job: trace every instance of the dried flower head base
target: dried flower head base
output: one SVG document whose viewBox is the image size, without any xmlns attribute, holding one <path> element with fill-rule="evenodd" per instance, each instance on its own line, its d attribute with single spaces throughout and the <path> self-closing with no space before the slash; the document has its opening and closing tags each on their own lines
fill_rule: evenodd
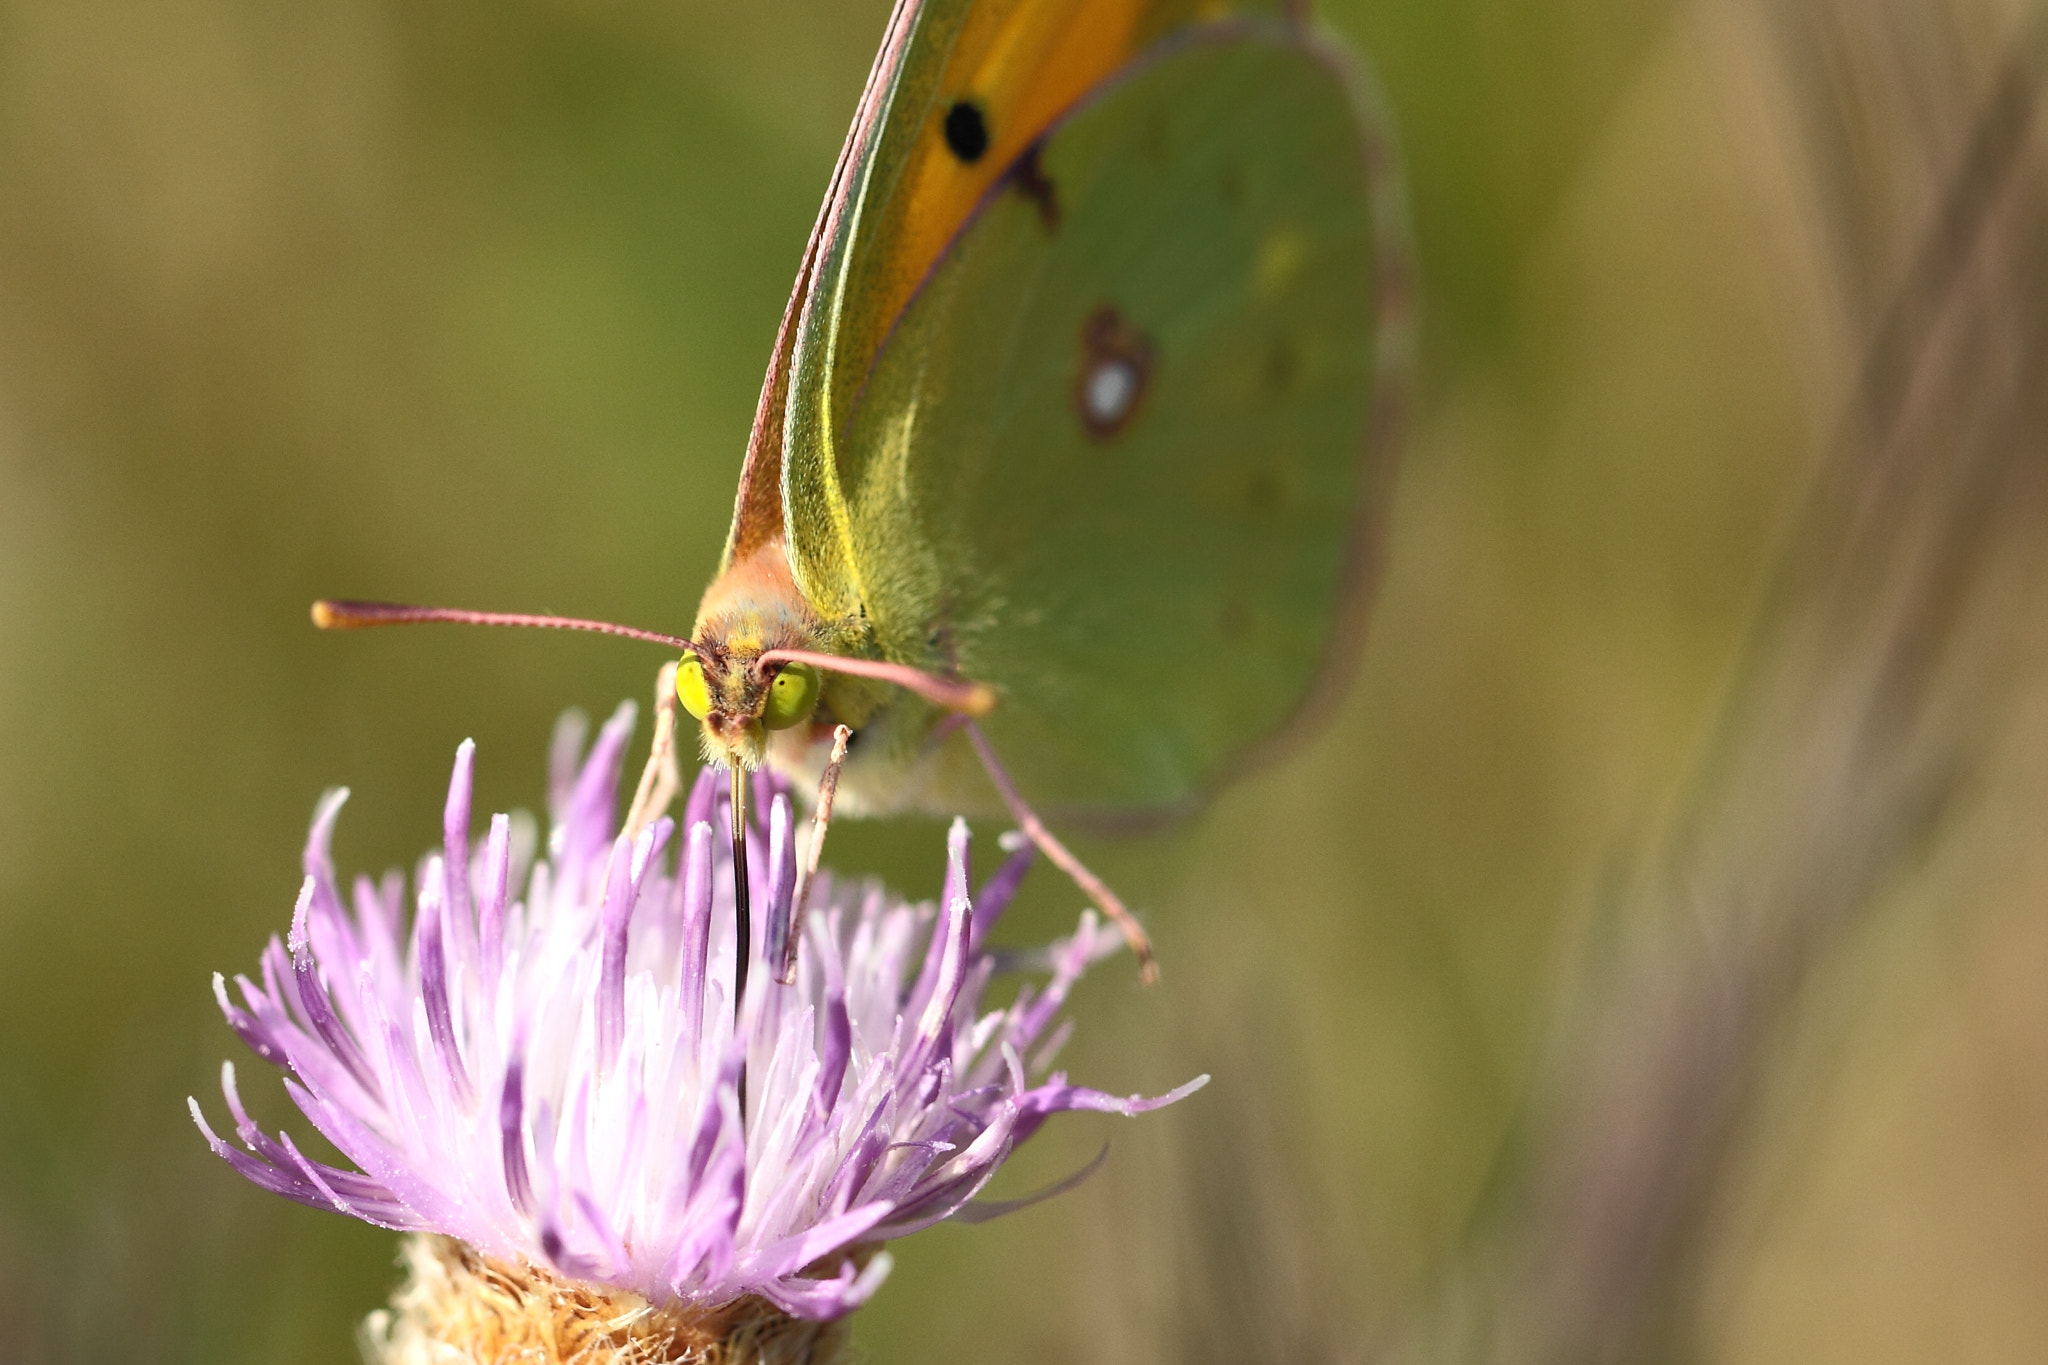
<svg viewBox="0 0 2048 1365">
<path fill-rule="evenodd" d="M 829 1365 L 841 1355 L 849 1336 L 847 1318 L 820 1322 L 792 1317 L 755 1295 L 713 1308 L 654 1304 L 638 1294 L 565 1279 L 533 1266 L 512 1267 L 485 1257 L 452 1238 L 415 1233 L 404 1240 L 401 1258 L 408 1276 L 387 1310 L 374 1311 L 363 1326 L 361 1345 L 368 1365 L 448 1365 L 451 1359 L 513 1365 Z"/>
<path fill-rule="evenodd" d="M 584 754 L 580 725 L 564 724 L 553 747 L 549 834 L 538 858 L 509 817 L 495 816 L 483 841 L 471 842 L 472 744 L 458 750 L 440 849 L 420 864 L 407 925 L 400 878 L 357 879 L 346 901 L 328 850 L 344 793 L 331 793 L 317 808 L 289 938 L 266 947 L 259 979 L 214 980 L 226 1020 L 259 1057 L 283 1069 L 290 1099 L 350 1165 L 312 1159 L 287 1132 L 266 1133 L 243 1107 L 231 1063 L 221 1085 L 240 1150 L 215 1134 L 195 1100 L 191 1113 L 214 1151 L 257 1185 L 392 1229 L 452 1237 L 470 1253 L 411 1252 L 414 1285 L 385 1329 L 390 1351 L 437 1323 L 497 1321 L 494 1312 L 426 1312 L 425 1284 L 527 1286 L 509 1302 L 551 1305 L 588 1293 L 596 1325 L 628 1294 L 664 1313 L 705 1314 L 757 1299 L 787 1319 L 830 1322 L 866 1301 L 890 1269 L 883 1242 L 950 1217 L 972 1221 L 1016 1206 L 976 1200 L 1001 1163 L 1052 1114 L 1076 1109 L 1135 1114 L 1181 1098 L 1206 1078 L 1154 1099 L 1076 1087 L 1050 1068 L 1068 1027 L 1056 1019 L 1075 980 L 1123 940 L 1085 912 L 1071 937 L 1016 960 L 1046 971 L 1001 1009 L 980 1004 L 1002 961 L 985 943 L 1032 857 L 1017 851 L 971 895 L 967 827 L 953 825 L 941 905 L 917 905 L 818 873 L 800 925 L 791 922 L 798 867 L 796 823 L 786 789 L 757 776 L 752 807 L 768 816 L 747 855 L 767 913 L 753 916 L 750 982 L 736 1010 L 730 996 L 737 963 L 728 844 L 713 833 L 728 778 L 715 770 L 699 778 L 685 805 L 681 839 L 669 818 L 620 832 L 616 793 L 634 712 L 623 705 Z M 435 1361 L 549 1358 L 488 1355 L 481 1343 L 451 1343 Z M 788 933 L 800 936 L 792 985 L 770 970 Z"/>
</svg>

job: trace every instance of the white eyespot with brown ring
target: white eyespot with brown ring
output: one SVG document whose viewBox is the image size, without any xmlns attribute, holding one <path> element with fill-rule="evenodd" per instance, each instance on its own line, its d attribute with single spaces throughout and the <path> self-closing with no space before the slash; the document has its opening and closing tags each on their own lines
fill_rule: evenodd
<svg viewBox="0 0 2048 1365">
<path fill-rule="evenodd" d="M 1084 431 L 1098 440 L 1110 439 L 1126 427 L 1140 408 L 1151 379 L 1155 353 L 1151 339 L 1124 318 L 1114 307 L 1098 307 L 1084 323 L 1081 334 L 1082 360 L 1076 383 L 1074 402 Z"/>
</svg>

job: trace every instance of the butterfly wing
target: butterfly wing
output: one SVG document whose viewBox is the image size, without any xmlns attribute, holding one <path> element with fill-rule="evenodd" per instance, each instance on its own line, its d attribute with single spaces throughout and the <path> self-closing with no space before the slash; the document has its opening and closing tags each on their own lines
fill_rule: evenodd
<svg viewBox="0 0 2048 1365">
<path fill-rule="evenodd" d="M 858 615 L 864 596 L 838 473 L 837 436 L 884 336 L 941 253 L 995 182 L 1052 121 L 1148 44 L 1206 14 L 1287 11 L 1290 0 L 919 0 L 899 0 L 805 254 L 764 383 L 722 568 L 786 532 L 797 585 L 827 618 Z M 971 113 L 978 142 L 965 141 L 947 118 L 962 106 Z"/>
<path fill-rule="evenodd" d="M 884 655 L 994 683 L 1003 701 L 984 725 L 1031 799 L 1072 814 L 1122 814 L 1182 806 L 1211 787 L 1315 699 L 1363 598 L 1387 471 L 1376 437 L 1403 296 L 1388 263 L 1400 206 L 1385 190 L 1387 167 L 1344 61 L 1294 24 L 1235 21 L 1191 28 L 1155 45 L 1054 124 L 999 178 L 910 299 L 857 392 L 831 471 L 868 624 Z M 867 806 L 973 807 L 987 800 L 960 743 L 924 745 L 930 722 L 910 701 L 847 773 Z M 804 475 L 793 445 L 788 478 Z"/>
</svg>

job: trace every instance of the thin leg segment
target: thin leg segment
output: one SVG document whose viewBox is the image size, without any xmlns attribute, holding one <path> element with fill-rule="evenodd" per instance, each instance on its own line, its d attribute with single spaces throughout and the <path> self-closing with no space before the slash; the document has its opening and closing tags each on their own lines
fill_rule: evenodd
<svg viewBox="0 0 2048 1365">
<path fill-rule="evenodd" d="M 675 750 L 677 700 L 674 687 L 676 664 L 670 663 L 660 671 L 657 682 L 655 730 L 649 756 L 628 811 L 625 831 L 630 838 L 665 812 L 680 789 L 681 781 Z"/>
<path fill-rule="evenodd" d="M 1026 836 L 1052 862 L 1062 870 L 1118 925 L 1139 963 L 1141 980 L 1149 984 L 1158 980 L 1158 967 L 1149 939 L 1141 925 L 1112 890 L 1057 839 L 1024 800 L 980 728 L 973 721 L 962 716 L 962 725 L 987 773 Z"/>
<path fill-rule="evenodd" d="M 821 780 L 814 817 L 813 836 L 798 875 L 791 901 L 789 923 L 775 977 L 778 983 L 788 985 L 795 983 L 797 954 L 808 894 L 817 871 L 851 731 L 846 725 L 835 727 L 830 758 Z"/>
</svg>

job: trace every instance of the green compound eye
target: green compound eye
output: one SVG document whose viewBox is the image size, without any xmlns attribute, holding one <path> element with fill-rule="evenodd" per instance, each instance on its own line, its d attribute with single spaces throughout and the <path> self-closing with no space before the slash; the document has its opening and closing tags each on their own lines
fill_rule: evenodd
<svg viewBox="0 0 2048 1365">
<path fill-rule="evenodd" d="M 676 695 L 683 708 L 693 717 L 699 720 L 706 718 L 712 709 L 707 683 L 701 663 L 694 657 L 688 657 L 681 662 L 676 673 L 675 684 Z"/>
<path fill-rule="evenodd" d="M 787 729 L 808 720 L 816 707 L 821 684 L 821 675 L 817 669 L 801 663 L 784 665 L 773 680 L 762 718 L 763 725 L 770 730 Z"/>
</svg>

